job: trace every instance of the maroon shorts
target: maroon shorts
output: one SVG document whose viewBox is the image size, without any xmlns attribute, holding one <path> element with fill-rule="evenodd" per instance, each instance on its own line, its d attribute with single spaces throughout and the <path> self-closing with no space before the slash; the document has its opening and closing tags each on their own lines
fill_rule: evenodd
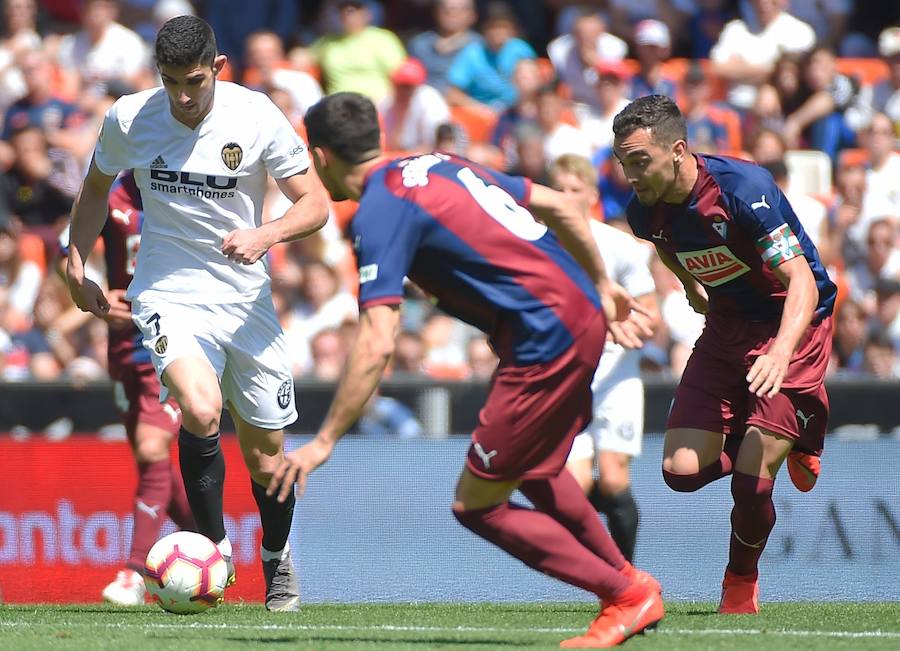
<svg viewBox="0 0 900 651">
<path fill-rule="evenodd" d="M 160 384 L 153 365 L 148 363 L 145 364 L 129 365 L 116 369 L 114 375 L 116 382 L 115 392 L 117 405 L 124 416 L 124 423 L 130 441 L 134 441 L 135 431 L 138 423 L 155 426 L 174 434 L 178 432 L 181 424 L 181 413 L 176 403 L 171 399 L 161 404 L 159 400 Z"/>
<path fill-rule="evenodd" d="M 601 312 L 563 354 L 550 362 L 524 366 L 501 363 L 494 375 L 486 402 L 479 415 L 479 423 L 473 434 L 467 457 L 467 468 L 478 477 L 495 480 L 528 479 L 554 477 L 564 468 L 574 437 L 585 428 L 592 416 L 591 382 L 606 340 L 606 320 Z"/>
<path fill-rule="evenodd" d="M 794 440 L 797 450 L 818 455 L 822 452 L 829 410 L 828 398 L 824 386 L 824 377 L 831 353 L 832 339 L 832 322 L 830 317 L 807 329 L 791 361 L 780 392 L 772 398 L 759 397 L 749 392 L 746 376 L 756 358 L 768 349 L 779 328 L 779 322 L 749 322 L 732 317 L 711 316 L 693 351 L 677 389 L 666 428 L 691 428 L 723 433 L 730 436 L 743 436 L 747 426 L 753 425 Z"/>
</svg>

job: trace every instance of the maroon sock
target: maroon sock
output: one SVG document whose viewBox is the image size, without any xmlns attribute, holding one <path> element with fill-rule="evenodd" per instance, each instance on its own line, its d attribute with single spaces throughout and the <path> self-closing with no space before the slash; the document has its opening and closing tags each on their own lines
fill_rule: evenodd
<svg viewBox="0 0 900 651">
<path fill-rule="evenodd" d="M 731 514 L 732 532 L 730 545 L 728 569 L 731 573 L 739 575 L 750 575 L 757 572 L 758 562 L 776 520 L 776 515 L 772 495 L 775 480 L 761 478 L 735 471 L 733 475 L 731 489 L 735 504 Z"/>
<path fill-rule="evenodd" d="M 601 599 L 610 601 L 627 589 L 631 583 L 627 578 L 580 543 L 567 528 L 546 513 L 507 503 L 483 509 L 463 511 L 454 509 L 454 514 L 462 525 L 514 556 L 530 567 L 568 583 L 594 593 Z"/>
<path fill-rule="evenodd" d="M 579 543 L 617 570 L 623 569 L 626 564 L 625 559 L 591 504 L 570 472 L 564 470 L 559 476 L 549 479 L 523 481 L 519 489 L 535 506 L 538 510 L 550 516 L 569 530 Z"/>
<path fill-rule="evenodd" d="M 170 464 L 171 480 L 171 496 L 168 504 L 167 511 L 168 515 L 180 530 L 189 531 L 196 531 L 196 527 L 188 500 L 186 494 L 183 479 L 180 470 L 177 466 Z"/>
<path fill-rule="evenodd" d="M 138 484 L 135 498 L 134 521 L 130 556 L 126 565 L 136 571 L 143 571 L 147 553 L 159 537 L 160 530 L 164 520 L 172 489 L 171 478 L 171 462 L 166 459 L 161 461 L 138 464 Z"/>
<path fill-rule="evenodd" d="M 669 487 L 678 492 L 693 492 L 712 482 L 732 473 L 734 459 L 726 442 L 726 450 L 721 453 L 719 460 L 700 469 L 697 473 L 683 474 L 673 473 L 663 468 L 664 481 Z"/>
</svg>

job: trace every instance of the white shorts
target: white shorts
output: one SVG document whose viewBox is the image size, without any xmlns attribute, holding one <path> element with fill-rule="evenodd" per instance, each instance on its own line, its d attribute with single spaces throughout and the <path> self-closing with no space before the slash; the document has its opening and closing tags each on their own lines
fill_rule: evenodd
<svg viewBox="0 0 900 651">
<path fill-rule="evenodd" d="M 587 429 L 575 437 L 568 460 L 572 461 L 594 457 L 598 452 L 606 451 L 623 453 L 633 457 L 640 455 L 642 447 L 644 400 L 644 388 L 639 374 L 632 372 L 623 373 L 619 372 L 603 373 L 603 359 L 592 384 L 593 400 L 593 418 Z"/>
<path fill-rule="evenodd" d="M 182 357 L 201 357 L 208 361 L 218 376 L 224 405 L 245 421 L 257 427 L 274 430 L 281 429 L 297 420 L 292 379 L 284 333 L 276 316 L 271 296 L 267 294 L 250 303 L 216 304 L 183 304 L 152 299 L 146 303 L 136 299 L 132 303 L 133 320 L 143 334 L 143 344 L 149 351 L 159 379 L 169 364 Z M 162 380 L 161 401 L 166 399 L 168 393 Z"/>
</svg>

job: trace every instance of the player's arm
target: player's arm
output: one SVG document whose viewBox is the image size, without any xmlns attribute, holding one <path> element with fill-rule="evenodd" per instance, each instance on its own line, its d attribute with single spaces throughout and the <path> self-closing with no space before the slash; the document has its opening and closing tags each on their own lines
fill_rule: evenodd
<svg viewBox="0 0 900 651">
<path fill-rule="evenodd" d="M 303 172 L 276 180 L 279 188 L 293 204 L 282 217 L 266 223 L 257 228 L 233 230 L 223 238 L 221 250 L 230 259 L 241 264 L 252 264 L 258 261 L 274 244 L 306 237 L 322 228 L 326 223 L 328 216 L 328 197 L 315 172 L 311 167 Z"/>
<path fill-rule="evenodd" d="M 690 273 L 683 267 L 666 251 L 657 246 L 656 249 L 658 255 L 663 264 L 673 272 L 678 277 L 684 288 L 690 305 L 694 311 L 700 314 L 706 314 L 709 310 L 707 297 L 704 294 L 700 286 Z"/>
<path fill-rule="evenodd" d="M 400 320 L 399 305 L 376 305 L 362 311 L 356 342 L 348 357 L 332 403 L 316 437 L 310 442 L 287 455 L 273 474 L 267 492 L 270 496 L 277 492 L 279 501 L 285 501 L 296 482 L 302 495 L 308 475 L 328 459 L 336 443 L 359 418 L 367 402 L 374 392 L 393 353 Z"/>
<path fill-rule="evenodd" d="M 103 318 L 110 307 L 101 287 L 85 277 L 85 262 L 90 254 L 107 218 L 107 205 L 109 190 L 115 178 L 100 171 L 93 160 L 74 202 L 71 215 L 70 240 L 66 279 L 73 301 L 82 310 Z"/>
<path fill-rule="evenodd" d="M 779 391 L 791 358 L 804 333 L 812 321 L 818 300 L 818 291 L 812 271 L 806 258 L 802 255 L 788 259 L 772 270 L 787 289 L 787 294 L 778 333 L 765 353 L 756 359 L 747 376 L 750 391 L 758 396 L 774 397 Z"/>
</svg>

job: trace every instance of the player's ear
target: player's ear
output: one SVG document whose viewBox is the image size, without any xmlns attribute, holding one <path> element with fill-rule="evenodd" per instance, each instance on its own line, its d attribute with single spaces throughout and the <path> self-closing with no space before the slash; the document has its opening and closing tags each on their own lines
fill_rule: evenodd
<svg viewBox="0 0 900 651">
<path fill-rule="evenodd" d="M 227 57 L 223 54 L 219 54 L 214 59 L 212 67 L 214 75 L 218 75 L 224 68 L 227 62 Z"/>
<path fill-rule="evenodd" d="M 675 142 L 672 146 L 673 157 L 675 162 L 679 163 L 683 162 L 687 149 L 687 143 L 682 139 L 680 139 L 675 141 Z"/>
</svg>

